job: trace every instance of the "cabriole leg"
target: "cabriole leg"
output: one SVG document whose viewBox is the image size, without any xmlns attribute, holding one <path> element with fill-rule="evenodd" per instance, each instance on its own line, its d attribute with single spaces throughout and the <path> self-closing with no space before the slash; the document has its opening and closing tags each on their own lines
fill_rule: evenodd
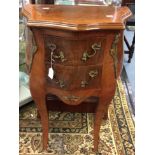
<svg viewBox="0 0 155 155">
<path fill-rule="evenodd" d="M 108 110 L 109 102 L 110 102 L 109 100 L 107 101 L 104 100 L 104 97 L 100 97 L 98 106 L 97 106 L 95 115 L 94 130 L 94 151 L 96 152 L 98 151 L 99 137 L 100 128 L 103 118 L 105 121 L 108 117 Z"/>
<path fill-rule="evenodd" d="M 33 80 L 31 80 L 30 87 L 31 94 L 34 101 L 37 107 L 39 114 L 39 115 L 41 119 L 41 123 L 43 131 L 43 137 L 42 135 L 43 139 L 42 137 L 43 141 L 43 149 L 45 150 L 47 149 L 48 139 L 48 127 L 49 129 L 48 120 L 48 113 L 45 100 L 45 94 L 42 90 L 44 89 L 40 87 L 34 87 L 35 84 L 34 84 L 35 83 L 31 81 Z M 31 86 L 32 82 L 33 84 L 33 86 L 32 84 Z"/>
</svg>

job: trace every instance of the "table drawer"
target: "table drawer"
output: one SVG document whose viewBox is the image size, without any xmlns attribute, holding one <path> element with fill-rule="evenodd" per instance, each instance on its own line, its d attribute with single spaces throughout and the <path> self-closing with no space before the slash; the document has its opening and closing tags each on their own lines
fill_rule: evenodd
<svg viewBox="0 0 155 155">
<path fill-rule="evenodd" d="M 102 65 L 98 65 L 82 66 L 69 66 L 55 65 L 53 66 L 54 72 L 54 77 L 55 78 L 51 79 L 47 76 L 47 83 L 52 87 L 61 89 L 66 90 L 76 90 L 81 89 L 79 90 L 90 89 L 100 89 L 101 85 L 102 69 Z"/>
<path fill-rule="evenodd" d="M 46 36 L 45 39 L 45 59 L 46 63 L 50 62 L 51 60 L 51 52 L 53 52 L 53 56 L 52 57 L 54 61 L 55 64 L 72 65 L 92 65 L 99 64 L 103 63 L 103 58 L 104 54 L 103 53 L 105 49 L 106 40 L 105 37 L 86 38 L 81 40 L 77 40 L 66 38 L 58 37 Z"/>
</svg>

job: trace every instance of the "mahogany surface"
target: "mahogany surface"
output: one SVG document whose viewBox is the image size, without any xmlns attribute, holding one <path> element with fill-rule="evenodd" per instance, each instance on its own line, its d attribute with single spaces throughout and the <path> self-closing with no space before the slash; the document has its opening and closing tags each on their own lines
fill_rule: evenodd
<svg viewBox="0 0 155 155">
<path fill-rule="evenodd" d="M 125 21 L 131 14 L 130 10 L 126 7 L 100 6 L 73 6 L 51 5 L 33 5 L 29 4 L 23 7 L 23 13 L 27 19 L 28 32 L 27 49 L 27 64 L 30 76 L 30 90 L 33 98 L 37 106 L 41 119 L 43 131 L 43 146 L 46 150 L 48 141 L 48 112 L 46 104 L 46 95 L 51 94 L 56 95 L 64 104 L 68 105 L 68 110 L 70 106 L 78 109 L 78 106 L 84 104 L 87 99 L 92 96 L 95 96 L 99 98 L 98 104 L 92 104 L 97 107 L 95 109 L 94 138 L 94 151 L 97 151 L 98 147 L 99 133 L 102 118 L 107 119 L 108 115 L 108 107 L 114 95 L 116 86 L 116 81 L 121 72 L 123 57 L 123 31 L 125 27 Z M 51 52 L 53 52 L 53 57 L 54 61 L 52 65 L 55 74 L 53 79 L 48 78 L 48 71 L 51 66 Z"/>
<path fill-rule="evenodd" d="M 37 5 L 26 5 L 23 9 L 24 13 L 28 18 L 29 19 L 27 23 L 28 26 L 39 27 L 47 27 L 60 29 L 75 30 L 84 30 L 82 31 L 98 29 L 100 30 L 105 29 L 125 29 L 124 20 L 130 16 L 131 15 L 131 11 L 126 7 L 105 6 L 83 6 L 73 5 L 75 6 L 67 5 L 50 5 L 46 4 L 42 5 L 43 4 L 39 5 L 35 4 Z"/>
</svg>

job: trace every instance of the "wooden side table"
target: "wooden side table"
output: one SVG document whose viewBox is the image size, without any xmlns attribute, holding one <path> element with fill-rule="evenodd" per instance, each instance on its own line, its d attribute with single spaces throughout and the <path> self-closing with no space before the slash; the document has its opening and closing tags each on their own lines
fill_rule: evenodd
<svg viewBox="0 0 155 155">
<path fill-rule="evenodd" d="M 23 13 L 27 20 L 28 33 L 27 34 L 27 50 L 26 54 L 28 67 L 30 75 L 30 90 L 33 98 L 36 104 L 41 117 L 41 121 L 43 130 L 43 146 L 46 150 L 48 141 L 48 113 L 45 100 L 47 94 L 53 94 L 66 104 L 74 106 L 78 105 L 91 96 L 95 96 L 99 97 L 99 102 L 95 111 L 94 136 L 94 149 L 96 152 L 98 148 L 99 132 L 102 118 L 107 119 L 108 111 L 108 107 L 114 95 L 116 86 L 116 80 L 120 74 L 122 68 L 123 54 L 123 31 L 125 28 L 124 22 L 131 14 L 130 10 L 126 7 L 98 6 L 99 7 L 91 6 L 73 6 L 39 5 L 33 5 L 29 4 L 23 7 Z M 54 70 L 54 74 L 53 78 L 49 78 L 48 73 L 51 67 Z"/>
</svg>

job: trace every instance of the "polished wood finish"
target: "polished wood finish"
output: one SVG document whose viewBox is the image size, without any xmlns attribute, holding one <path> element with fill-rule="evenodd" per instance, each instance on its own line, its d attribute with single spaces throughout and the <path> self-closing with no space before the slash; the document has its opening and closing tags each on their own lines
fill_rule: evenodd
<svg viewBox="0 0 155 155">
<path fill-rule="evenodd" d="M 128 8 L 129 7 L 118 7 L 110 6 L 112 7 L 102 6 L 97 6 L 99 7 L 93 6 L 79 6 L 75 5 L 75 6 L 54 5 L 53 5 L 27 5 L 23 8 L 23 12 L 28 18 L 27 26 L 40 27 L 46 27 L 67 30 L 75 30 L 79 31 L 94 30 L 112 29 L 116 30 L 117 29 L 125 29 L 124 20 L 127 18 L 132 14 Z"/>
<path fill-rule="evenodd" d="M 89 97 L 94 96 L 98 97 L 99 99 L 95 109 L 94 140 L 94 151 L 97 151 L 98 147 L 99 132 L 102 118 L 107 119 L 108 115 L 108 107 L 114 95 L 116 86 L 116 81 L 121 72 L 123 60 L 123 30 L 125 27 L 124 22 L 131 14 L 130 10 L 126 7 L 98 6 L 100 7 L 88 6 L 65 6 L 43 5 L 27 5 L 23 7 L 23 12 L 27 19 L 27 25 L 31 30 L 33 32 L 37 47 L 37 51 L 33 56 L 32 65 L 29 69 L 30 75 L 30 90 L 39 112 L 43 129 L 43 146 L 46 150 L 48 141 L 48 113 L 46 103 L 45 104 L 47 94 L 51 94 L 55 95 L 69 107 L 73 105 L 76 109 L 82 102 L 84 103 Z M 52 51 L 54 61 L 52 65 L 55 74 L 53 79 L 48 78 L 48 73 L 51 63 L 50 55 Z"/>
</svg>

